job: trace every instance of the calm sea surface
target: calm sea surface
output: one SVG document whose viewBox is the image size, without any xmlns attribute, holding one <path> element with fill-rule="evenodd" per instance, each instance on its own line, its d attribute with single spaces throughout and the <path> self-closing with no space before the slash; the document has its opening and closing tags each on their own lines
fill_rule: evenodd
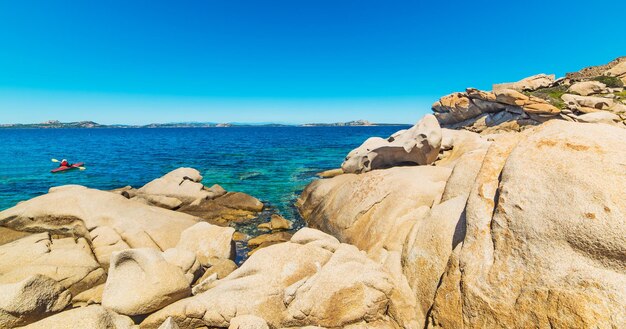
<svg viewBox="0 0 626 329">
<path fill-rule="evenodd" d="M 378 127 L 244 127 L 222 128 L 142 129 L 37 129 L 0 130 L 0 210 L 11 207 L 18 202 L 46 193 L 50 187 L 67 184 L 78 184 L 100 189 L 112 189 L 128 185 L 138 187 L 178 167 L 194 167 L 202 173 L 205 185 L 219 184 L 228 190 L 246 192 L 269 204 L 271 208 L 289 218 L 296 217 L 293 202 L 302 189 L 312 180 L 317 172 L 338 167 L 347 153 L 370 136 L 386 137 L 405 126 L 383 126 Z M 48 172 L 58 165 L 51 162 L 51 158 L 61 159 L 66 158 L 72 162 L 85 162 L 88 170 L 54 174 Z"/>
</svg>

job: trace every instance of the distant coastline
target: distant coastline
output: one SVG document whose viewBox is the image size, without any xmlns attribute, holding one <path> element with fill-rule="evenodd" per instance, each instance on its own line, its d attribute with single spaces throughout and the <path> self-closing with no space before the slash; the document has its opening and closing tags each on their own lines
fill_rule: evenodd
<svg viewBox="0 0 626 329">
<path fill-rule="evenodd" d="M 155 123 L 144 125 L 130 125 L 120 124 L 106 125 L 97 123 L 92 121 L 62 122 L 56 120 L 46 121 L 47 122 L 28 124 L 0 124 L 0 129 L 96 129 L 119 128 L 144 128 L 148 129 L 155 128 L 217 128 L 240 127 L 345 127 L 368 126 L 409 126 L 409 124 L 397 123 L 374 123 L 364 120 L 358 120 L 346 122 L 328 123 L 287 124 L 269 123 L 256 124 L 250 123 L 224 123 L 202 122 Z"/>
</svg>

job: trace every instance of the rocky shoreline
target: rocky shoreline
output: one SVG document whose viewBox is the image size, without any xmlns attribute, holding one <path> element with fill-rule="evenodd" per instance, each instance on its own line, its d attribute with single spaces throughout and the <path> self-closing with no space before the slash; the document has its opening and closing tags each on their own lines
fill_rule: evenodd
<svg viewBox="0 0 626 329">
<path fill-rule="evenodd" d="M 340 169 L 325 172 L 304 190 L 295 204 L 308 227 L 281 217 L 252 196 L 201 184 L 202 177 L 196 169 L 180 168 L 139 188 L 126 187 L 111 191 L 101 191 L 79 186 L 54 187 L 49 193 L 18 204 L 0 214 L 0 328 L 10 328 L 348 328 L 626 328 L 626 137 L 624 89 L 626 57 L 603 66 L 588 68 L 559 79 L 544 74 L 514 83 L 494 85 L 493 92 L 473 89 L 443 97 L 433 105 L 433 115 L 427 115 L 414 126 L 385 138 L 371 138 L 348 154 Z"/>
</svg>

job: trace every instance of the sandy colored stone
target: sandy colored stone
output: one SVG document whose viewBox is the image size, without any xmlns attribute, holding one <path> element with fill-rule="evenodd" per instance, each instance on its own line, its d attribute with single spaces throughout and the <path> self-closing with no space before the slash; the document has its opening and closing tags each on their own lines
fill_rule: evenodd
<svg viewBox="0 0 626 329">
<path fill-rule="evenodd" d="M 342 169 L 340 168 L 336 168 L 338 169 L 332 169 L 317 173 L 316 176 L 320 177 L 321 178 L 331 178 L 340 175 L 344 173 Z"/>
<path fill-rule="evenodd" d="M 209 199 L 218 196 L 205 188 L 201 182 L 202 177 L 196 169 L 190 168 L 179 168 L 170 172 L 163 176 L 152 181 L 138 189 L 138 193 L 142 194 L 175 198 L 186 204 L 191 203 L 198 199 Z"/>
<path fill-rule="evenodd" d="M 0 284 L 18 283 L 34 275 L 43 275 L 59 283 L 74 295 L 104 282 L 106 278 L 105 272 L 95 259 L 87 242 L 82 238 L 75 240 L 73 238 L 51 239 L 49 233 L 37 233 L 0 246 Z"/>
<path fill-rule="evenodd" d="M 178 266 L 183 272 L 189 284 L 192 284 L 195 280 L 199 278 L 202 273 L 202 267 L 201 263 L 197 260 L 196 255 L 194 252 L 188 250 L 177 248 L 170 248 L 163 252 L 163 256 L 166 261 L 171 264 Z"/>
<path fill-rule="evenodd" d="M 575 83 L 568 88 L 568 92 L 576 94 L 583 96 L 588 96 L 590 95 L 603 93 L 607 92 L 606 85 L 598 81 L 583 81 Z"/>
<path fill-rule="evenodd" d="M 48 277 L 41 275 L 34 275 L 16 283 L 0 284 L 0 327 L 5 328 L 11 328 L 21 326 L 35 322 L 41 319 L 63 310 L 70 303 L 71 295 L 63 286 L 56 281 Z"/>
<path fill-rule="evenodd" d="M 4 245 L 5 244 L 19 239 L 32 234 L 33 233 L 27 232 L 13 230 L 5 227 L 0 227 L 0 245 Z"/>
<path fill-rule="evenodd" d="M 271 242 L 278 243 L 288 241 L 292 238 L 292 234 L 287 232 L 275 232 L 277 233 L 263 234 L 248 240 L 248 247 L 255 247 L 259 246 L 264 243 Z"/>
<path fill-rule="evenodd" d="M 124 315 L 139 315 L 151 313 L 191 294 L 190 284 L 183 271 L 177 266 L 167 262 L 160 251 L 147 248 L 141 249 L 131 249 L 120 252 L 113 253 L 107 281 L 102 296 L 102 306 Z"/>
<path fill-rule="evenodd" d="M 134 323 L 129 317 L 117 314 L 98 305 L 93 305 L 85 307 L 68 310 L 23 327 L 25 329 L 75 329 L 79 328 L 102 329 L 130 329 L 134 327 Z"/>
<path fill-rule="evenodd" d="M 266 322 L 262 318 L 252 315 L 240 315 L 242 316 L 237 316 L 233 318 L 230 322 L 228 329 L 270 329 Z"/>
<path fill-rule="evenodd" d="M 340 242 L 334 237 L 321 231 L 307 227 L 304 227 L 296 232 L 291 238 L 291 242 L 299 244 L 306 245 L 316 246 L 327 250 L 331 252 L 335 252 L 338 247 L 340 246 Z"/>
<path fill-rule="evenodd" d="M 217 279 L 222 279 L 226 277 L 231 273 L 237 269 L 238 267 L 235 262 L 229 259 L 216 258 L 212 258 L 208 260 L 208 267 L 205 272 L 202 276 L 198 281 L 199 282 L 208 277 L 214 274 L 217 274 Z"/>
<path fill-rule="evenodd" d="M 182 232 L 180 240 L 176 248 L 190 251 L 195 253 L 196 257 L 202 266 L 208 266 L 209 259 L 214 258 L 234 259 L 235 255 L 235 246 L 232 237 L 235 230 L 229 227 L 221 227 L 204 222 L 200 222 Z"/>
<path fill-rule="evenodd" d="M 178 209 L 183 203 L 180 199 L 161 195 L 139 194 L 130 199 L 136 201 L 146 204 L 151 205 L 167 209 L 172 210 Z"/>
<path fill-rule="evenodd" d="M 269 230 L 273 231 L 282 230 L 291 230 L 293 225 L 292 222 L 277 214 L 272 214 L 271 217 L 270 222 L 266 223 L 259 224 L 258 227 L 259 229 L 269 231 Z"/>
<path fill-rule="evenodd" d="M 78 294 L 72 298 L 72 307 L 83 307 L 88 305 L 97 304 L 102 304 L 102 296 L 105 284 L 103 283 Z"/>
<path fill-rule="evenodd" d="M 492 88 L 494 92 L 499 91 L 503 89 L 508 89 L 518 91 L 533 91 L 542 88 L 549 87 L 554 83 L 555 79 L 555 75 L 538 74 L 533 76 L 528 77 L 516 82 L 511 83 L 507 83 L 493 84 Z"/>
<path fill-rule="evenodd" d="M 370 252 L 383 249 L 388 250 L 401 250 L 404 239 L 415 219 L 423 215 L 424 211 L 421 207 L 429 208 L 439 201 L 451 169 L 442 167 L 428 166 L 418 166 L 416 167 L 400 167 L 373 171 L 360 175 L 346 174 L 329 179 L 314 181 L 306 187 L 297 202 L 297 207 L 309 226 L 331 234 L 343 242 L 352 244 L 363 250 Z"/>
<path fill-rule="evenodd" d="M 218 285 L 201 294 L 177 302 L 151 315 L 142 322 L 141 328 L 156 328 L 169 317 L 173 318 L 181 328 L 193 328 L 202 326 L 215 327 L 227 327 L 231 319 L 237 315 L 252 314 L 262 317 L 275 326 L 279 325 L 283 318 L 283 313 L 286 308 L 283 302 L 284 289 L 294 283 L 317 272 L 318 267 L 327 262 L 332 255 L 329 251 L 320 248 L 290 243 L 284 243 L 260 250 L 248 259 L 241 267 L 227 277 L 219 281 Z"/>
<path fill-rule="evenodd" d="M 178 329 L 180 328 L 172 318 L 171 317 L 164 321 L 163 324 L 157 329 Z"/>
</svg>

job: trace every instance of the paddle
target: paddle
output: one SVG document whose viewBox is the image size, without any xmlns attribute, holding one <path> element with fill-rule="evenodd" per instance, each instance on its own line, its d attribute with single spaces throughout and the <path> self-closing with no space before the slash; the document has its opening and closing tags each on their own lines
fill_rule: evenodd
<svg viewBox="0 0 626 329">
<path fill-rule="evenodd" d="M 53 158 L 52 160 L 51 158 L 51 161 L 57 163 L 62 162 L 58 160 Z M 78 169 L 82 171 L 82 170 L 86 170 L 86 167 L 82 166 L 81 167 L 77 167 Z"/>
</svg>

